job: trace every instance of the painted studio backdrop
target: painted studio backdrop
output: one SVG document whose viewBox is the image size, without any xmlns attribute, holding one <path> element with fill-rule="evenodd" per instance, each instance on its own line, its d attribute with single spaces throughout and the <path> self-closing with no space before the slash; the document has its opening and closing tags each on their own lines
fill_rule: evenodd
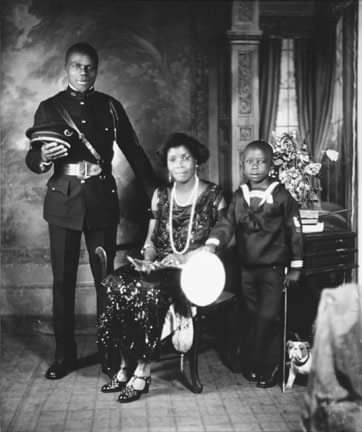
<svg viewBox="0 0 362 432">
<path fill-rule="evenodd" d="M 210 8 L 208 2 L 177 2 L 86 0 L 5 0 L 1 7 L 1 104 L 0 108 L 1 134 L 1 268 L 0 313 L 4 315 L 49 315 L 51 310 L 51 275 L 48 248 L 47 224 L 42 218 L 42 206 L 48 174 L 37 175 L 28 170 L 23 161 L 29 145 L 24 133 L 32 125 L 34 113 L 40 101 L 63 89 L 66 85 L 64 71 L 64 53 L 68 46 L 79 41 L 88 41 L 99 51 L 100 63 L 96 88 L 112 95 L 123 103 L 142 145 L 159 174 L 163 175 L 155 151 L 170 132 L 180 130 L 192 133 L 207 144 L 208 134 L 208 71 L 209 53 L 220 33 L 220 13 L 217 8 Z M 138 191 L 132 171 L 120 152 L 116 152 L 114 172 L 118 184 L 122 215 L 120 221 L 119 240 L 134 241 L 141 223 L 142 201 L 134 198 Z M 87 254 L 83 252 L 78 273 L 77 308 L 79 314 L 92 314 L 95 309 L 95 300 Z"/>
</svg>

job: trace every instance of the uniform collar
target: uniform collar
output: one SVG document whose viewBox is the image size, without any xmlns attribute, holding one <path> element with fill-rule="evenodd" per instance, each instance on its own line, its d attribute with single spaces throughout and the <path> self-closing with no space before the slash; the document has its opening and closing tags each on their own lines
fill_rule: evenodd
<svg viewBox="0 0 362 432">
<path fill-rule="evenodd" d="M 87 97 L 95 91 L 94 86 L 90 87 L 86 92 L 80 92 L 73 87 L 69 84 L 66 90 L 66 93 L 72 97 L 76 98 L 77 99 L 83 99 Z"/>
</svg>

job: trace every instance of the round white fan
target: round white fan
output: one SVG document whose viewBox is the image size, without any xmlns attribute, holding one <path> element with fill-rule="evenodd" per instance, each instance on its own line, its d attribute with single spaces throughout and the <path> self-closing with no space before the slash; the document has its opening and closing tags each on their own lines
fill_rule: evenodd
<svg viewBox="0 0 362 432">
<path fill-rule="evenodd" d="M 181 273 L 181 287 L 187 299 L 196 306 L 206 306 L 214 302 L 219 297 L 225 286 L 225 270 L 223 264 L 216 254 L 205 251 L 201 251 L 191 256 L 185 265 L 183 265 Z"/>
</svg>

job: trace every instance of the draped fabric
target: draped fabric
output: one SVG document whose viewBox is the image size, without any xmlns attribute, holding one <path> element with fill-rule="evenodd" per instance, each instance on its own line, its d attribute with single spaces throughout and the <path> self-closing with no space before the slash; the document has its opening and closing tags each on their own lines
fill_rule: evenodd
<svg viewBox="0 0 362 432">
<path fill-rule="evenodd" d="M 302 138 L 304 138 L 315 160 L 320 160 L 326 147 L 326 143 L 333 105 L 334 84 L 335 78 L 336 46 L 336 38 L 335 25 L 331 23 L 326 23 L 318 33 L 311 39 L 295 39 L 295 66 L 298 119 Z"/>
<path fill-rule="evenodd" d="M 357 102 L 357 58 L 360 54 L 361 49 L 358 45 L 358 32 L 361 31 L 361 25 L 358 21 L 358 8 L 361 7 L 361 3 L 355 2 L 351 2 L 344 11 L 343 18 L 343 157 L 343 161 L 345 168 L 342 173 L 345 187 L 343 192 L 344 198 L 343 206 L 348 208 L 352 207 L 352 211 L 350 220 L 353 227 L 357 226 L 358 205 L 359 205 L 356 193 L 358 189 L 356 164 L 357 156 L 357 145 L 358 145 L 356 124 Z"/>
<path fill-rule="evenodd" d="M 261 41 L 259 55 L 260 63 L 259 72 L 260 90 L 259 94 L 260 114 L 259 138 L 269 141 L 272 130 L 275 128 L 278 104 L 278 96 L 280 83 L 281 53 L 282 39 L 266 38 Z"/>
</svg>

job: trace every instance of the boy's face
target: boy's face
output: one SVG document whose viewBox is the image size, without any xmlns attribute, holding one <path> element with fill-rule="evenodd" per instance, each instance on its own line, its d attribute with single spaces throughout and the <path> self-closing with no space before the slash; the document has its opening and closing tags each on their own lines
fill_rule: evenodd
<svg viewBox="0 0 362 432">
<path fill-rule="evenodd" d="M 260 183 L 268 177 L 272 162 L 271 161 L 270 156 L 265 153 L 260 149 L 256 148 L 251 148 L 245 151 L 243 163 L 244 173 L 248 181 L 255 183 Z"/>
</svg>

